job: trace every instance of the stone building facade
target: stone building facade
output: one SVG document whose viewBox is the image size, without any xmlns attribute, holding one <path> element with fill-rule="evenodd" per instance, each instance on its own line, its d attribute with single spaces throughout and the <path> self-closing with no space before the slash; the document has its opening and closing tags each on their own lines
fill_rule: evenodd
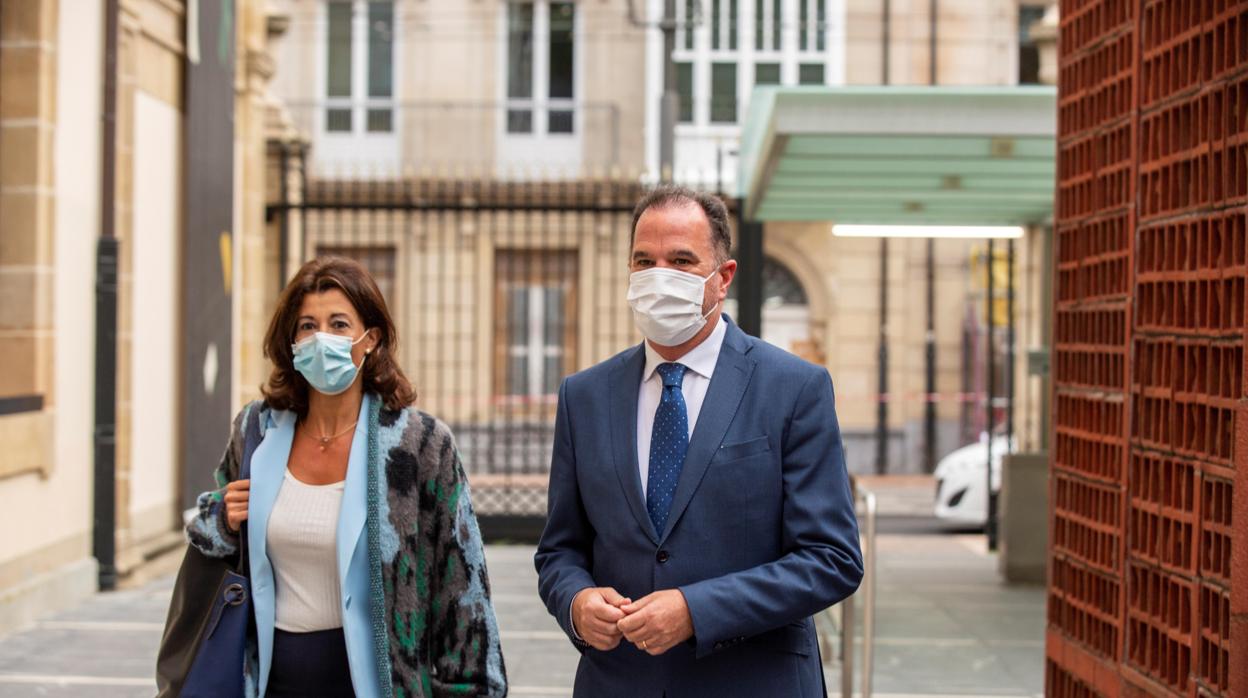
<svg viewBox="0 0 1248 698">
<path fill-rule="evenodd" d="M 104 86 L 106 4 L 42 0 L 12 0 L 0 4 L 0 287 L 5 301 L 0 306 L 0 434 L 6 445 L 0 458 L 0 523 L 13 532 L 0 547 L 0 628 L 9 628 L 82 597 L 97 587 L 97 565 L 92 552 L 95 450 L 93 441 L 96 367 L 96 248 L 103 229 L 111 227 L 118 242 L 115 465 L 115 568 L 123 582 L 153 556 L 180 545 L 183 434 L 178 415 L 183 408 L 181 334 L 190 319 L 181 311 L 186 157 L 185 105 L 188 16 L 183 0 L 120 0 L 117 17 L 116 110 L 111 144 L 114 218 L 111 226 L 102 223 L 105 157 Z M 245 155 L 237 173 L 232 254 L 241 260 L 251 238 L 264 230 L 263 90 L 272 66 L 265 53 L 268 28 L 262 2 L 233 3 L 234 38 L 224 46 L 238 52 L 236 150 Z"/>
</svg>

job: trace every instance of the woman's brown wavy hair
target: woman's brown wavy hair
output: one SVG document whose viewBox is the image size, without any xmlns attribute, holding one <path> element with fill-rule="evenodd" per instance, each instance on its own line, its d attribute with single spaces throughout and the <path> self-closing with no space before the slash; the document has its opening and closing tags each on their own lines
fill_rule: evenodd
<svg viewBox="0 0 1248 698">
<path fill-rule="evenodd" d="M 323 256 L 308 262 L 297 272 L 281 294 L 264 340 L 264 354 L 274 365 L 266 384 L 260 388 L 269 406 L 275 409 L 294 411 L 301 417 L 307 414 L 309 386 L 306 379 L 294 368 L 292 346 L 296 332 L 299 313 L 305 295 L 336 289 L 344 293 L 360 317 L 366 329 L 375 329 L 379 336 L 377 343 L 363 365 L 361 378 L 364 391 L 379 395 L 387 409 L 400 410 L 410 405 L 416 400 L 416 393 L 395 360 L 397 334 L 383 296 L 373 278 L 362 265 L 352 259 L 336 256 Z"/>
</svg>

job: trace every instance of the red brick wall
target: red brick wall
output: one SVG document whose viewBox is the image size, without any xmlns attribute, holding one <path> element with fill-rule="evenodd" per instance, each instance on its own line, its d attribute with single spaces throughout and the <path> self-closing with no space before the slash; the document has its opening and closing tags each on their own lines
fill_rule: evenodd
<svg viewBox="0 0 1248 698">
<path fill-rule="evenodd" d="M 1245 382 L 1248 288 L 1248 0 L 1061 0 L 1054 374 L 1055 378 L 1050 569 L 1045 693 L 1056 696 L 1131 695 L 1248 696 L 1248 386 Z"/>
</svg>

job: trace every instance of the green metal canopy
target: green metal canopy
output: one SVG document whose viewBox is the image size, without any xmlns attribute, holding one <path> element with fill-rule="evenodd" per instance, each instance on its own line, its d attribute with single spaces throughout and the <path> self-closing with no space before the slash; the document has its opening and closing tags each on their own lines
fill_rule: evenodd
<svg viewBox="0 0 1248 698">
<path fill-rule="evenodd" d="M 739 193 L 746 198 L 746 217 L 751 220 L 829 221 L 839 223 L 935 225 L 1019 225 L 1040 222 L 1053 216 L 1055 174 L 1056 90 L 1051 87 L 871 87 L 755 87 L 742 137 L 739 164 Z"/>
</svg>

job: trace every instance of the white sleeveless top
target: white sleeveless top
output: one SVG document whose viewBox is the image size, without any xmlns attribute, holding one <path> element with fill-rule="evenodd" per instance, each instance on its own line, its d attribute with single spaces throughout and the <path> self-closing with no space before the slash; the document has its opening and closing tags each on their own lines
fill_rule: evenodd
<svg viewBox="0 0 1248 698">
<path fill-rule="evenodd" d="M 345 481 L 324 485 L 310 485 L 299 481 L 287 470 L 269 519 L 266 535 L 268 557 L 274 570 L 276 627 L 286 632 L 311 632 L 342 627 L 341 595 L 336 556 L 336 534 Z"/>
</svg>

